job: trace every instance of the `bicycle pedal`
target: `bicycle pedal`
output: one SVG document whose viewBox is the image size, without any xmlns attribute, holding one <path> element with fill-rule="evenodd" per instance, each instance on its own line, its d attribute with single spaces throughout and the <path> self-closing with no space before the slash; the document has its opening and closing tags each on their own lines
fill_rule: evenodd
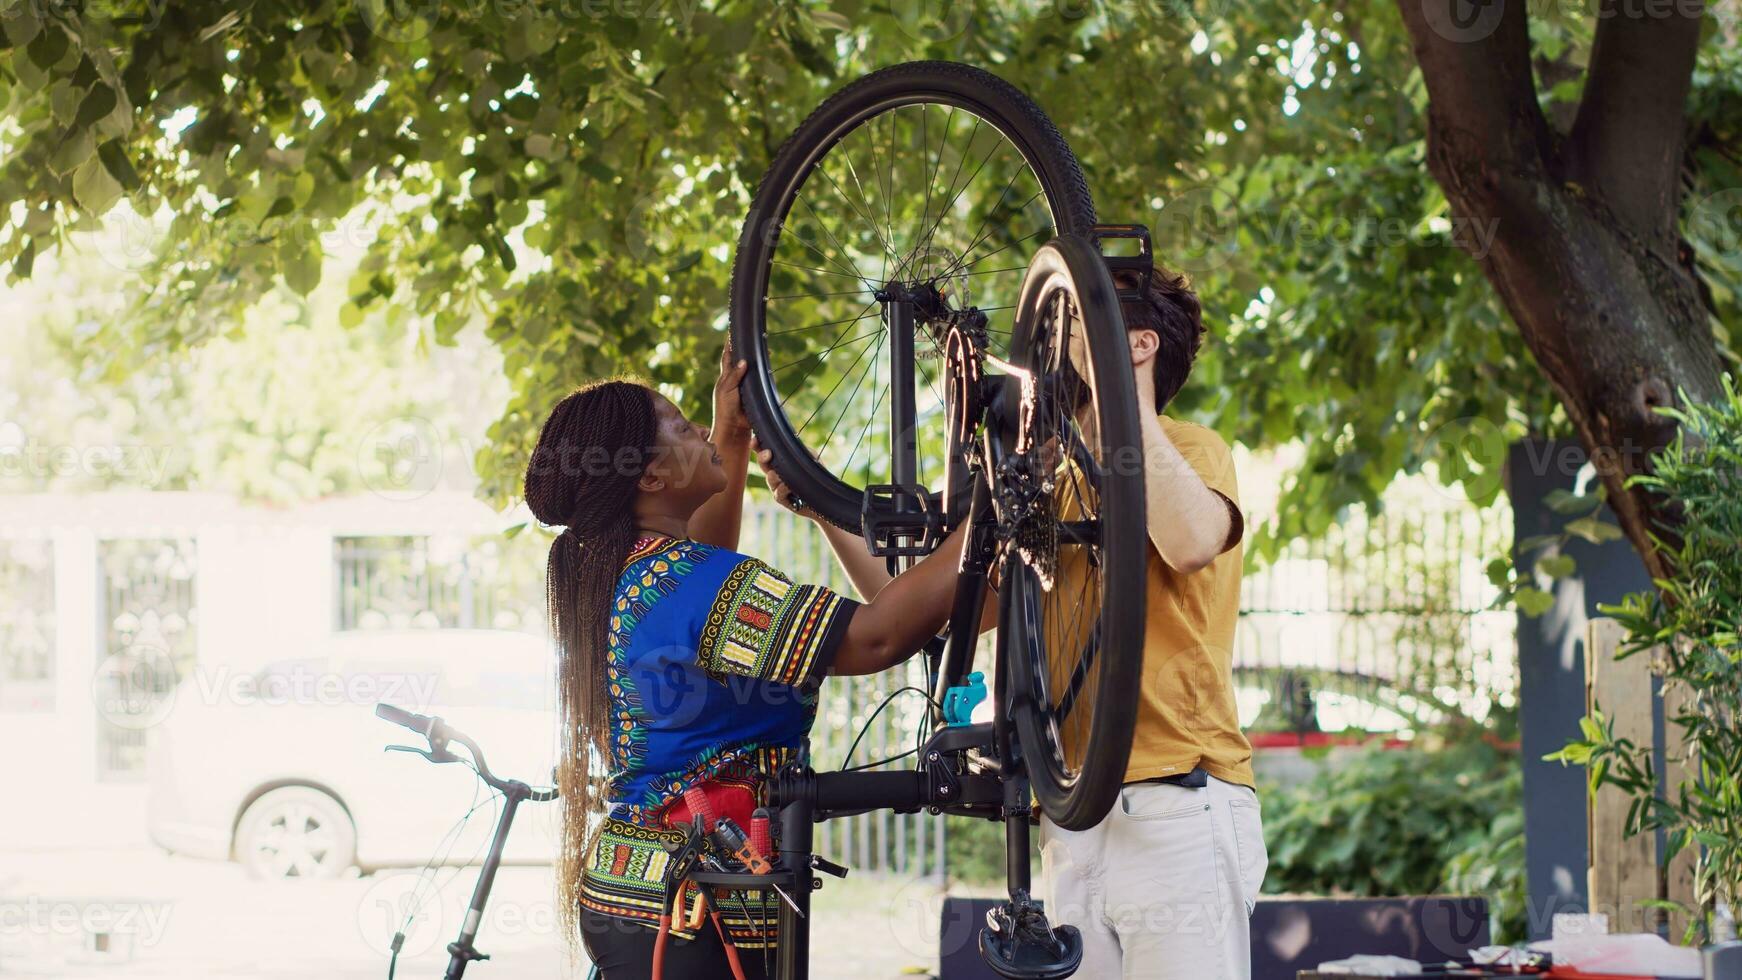
<svg viewBox="0 0 1742 980">
<path fill-rule="evenodd" d="M 865 488 L 861 509 L 861 529 L 870 554 L 876 557 L 922 557 L 931 553 L 944 538 L 943 515 L 933 507 L 929 493 L 923 486 L 875 484 Z"/>
<path fill-rule="evenodd" d="M 987 912 L 988 925 L 979 931 L 978 943 L 982 959 L 995 973 L 1010 980 L 1061 980 L 1074 975 L 1081 965 L 1083 953 L 1082 937 L 1079 930 L 1071 926 L 1050 927 L 1037 902 L 995 908 Z"/>
</svg>

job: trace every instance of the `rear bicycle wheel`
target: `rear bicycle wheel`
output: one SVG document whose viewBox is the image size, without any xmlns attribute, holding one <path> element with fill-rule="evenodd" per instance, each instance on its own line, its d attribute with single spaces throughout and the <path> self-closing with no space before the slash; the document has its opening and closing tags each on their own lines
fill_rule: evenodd
<svg viewBox="0 0 1742 980">
<path fill-rule="evenodd" d="M 736 248 L 729 313 L 734 347 L 751 364 L 743 399 L 752 427 L 797 495 L 831 523 L 858 532 L 864 487 L 875 484 L 919 485 L 938 504 L 948 448 L 943 367 L 944 324 L 950 314 L 972 306 L 988 314 L 992 353 L 1006 355 L 1015 300 L 1029 251 L 1062 233 L 1087 233 L 1095 223 L 1094 206 L 1079 166 L 1054 125 L 1032 101 L 1002 79 L 969 65 L 917 61 L 880 70 L 835 93 L 812 113 L 778 151 L 758 189 Z"/>
<path fill-rule="evenodd" d="M 1106 817 L 1123 783 L 1140 693 L 1147 554 L 1141 437 L 1128 344 L 1116 293 L 1100 251 L 1085 238 L 1069 235 L 1042 248 L 1029 267 L 1017 304 L 1011 368 L 986 453 L 1000 540 L 999 687 L 1036 797 L 1047 817 L 1068 830 L 1088 829 Z"/>
</svg>

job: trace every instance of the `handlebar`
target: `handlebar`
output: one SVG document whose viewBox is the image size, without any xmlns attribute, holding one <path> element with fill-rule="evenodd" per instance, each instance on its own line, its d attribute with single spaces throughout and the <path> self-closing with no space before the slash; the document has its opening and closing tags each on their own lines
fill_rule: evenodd
<svg viewBox="0 0 1742 980">
<path fill-rule="evenodd" d="M 835 811 L 854 811 L 878 809 L 892 809 L 898 812 L 916 810 L 929 803 L 924 772 L 902 770 L 894 771 L 820 772 L 815 775 L 817 809 Z"/>
<path fill-rule="evenodd" d="M 375 713 L 378 717 L 411 730 L 421 735 L 429 736 L 435 728 L 433 724 L 437 719 L 407 711 L 391 704 L 381 702 L 376 705 Z"/>
<path fill-rule="evenodd" d="M 446 724 L 441 718 L 414 713 L 384 702 L 376 704 L 375 713 L 378 717 L 408 729 L 424 737 L 431 747 L 426 757 L 435 762 L 450 762 L 459 759 L 446 749 L 449 742 L 455 742 L 465 747 L 471 755 L 473 767 L 481 779 L 493 788 L 505 792 L 516 786 L 532 801 L 543 802 L 557 798 L 559 792 L 554 788 L 546 790 L 534 790 L 517 781 L 499 778 L 490 770 L 482 750 L 472 738 Z"/>
</svg>

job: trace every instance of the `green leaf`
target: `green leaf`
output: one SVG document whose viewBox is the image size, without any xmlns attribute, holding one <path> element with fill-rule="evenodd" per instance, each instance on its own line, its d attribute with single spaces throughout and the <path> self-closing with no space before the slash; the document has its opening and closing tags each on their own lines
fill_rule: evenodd
<svg viewBox="0 0 1742 980">
<path fill-rule="evenodd" d="M 1488 562 L 1485 569 L 1488 581 L 1498 589 L 1506 589 L 1511 583 L 1513 566 L 1510 560 L 1506 558 L 1497 558 Z"/>
<path fill-rule="evenodd" d="M 103 215 L 123 194 L 123 187 L 110 173 L 101 160 L 93 156 L 82 164 L 73 175 L 73 194 L 80 206 L 93 215 Z"/>
<path fill-rule="evenodd" d="M 95 155 L 96 148 L 92 133 L 88 130 L 80 129 L 68 134 L 51 155 L 48 162 L 49 170 L 57 176 L 64 176 L 75 171 Z"/>
<path fill-rule="evenodd" d="M 114 111 L 118 103 L 116 93 L 106 84 L 98 81 L 85 96 L 78 106 L 77 113 L 72 125 L 81 128 L 91 127 Z"/>
<path fill-rule="evenodd" d="M 812 20 L 823 29 L 846 33 L 852 30 L 852 22 L 844 15 L 831 10 L 813 10 L 811 14 Z"/>
<path fill-rule="evenodd" d="M 1534 567 L 1537 572 L 1551 579 L 1558 579 L 1570 576 L 1576 571 L 1577 565 L 1576 561 L 1571 555 L 1562 555 L 1546 556 L 1538 559 Z"/>
<path fill-rule="evenodd" d="M 29 278 L 33 270 L 34 261 L 37 253 L 35 239 L 33 238 L 25 242 L 13 264 L 13 274 L 21 279 Z"/>
<path fill-rule="evenodd" d="M 121 141 L 112 139 L 98 148 L 98 154 L 105 167 L 125 191 L 132 191 L 141 186 L 140 178 L 128 159 Z"/>
<path fill-rule="evenodd" d="M 1544 501 L 1552 510 L 1563 515 L 1588 514 L 1601 504 L 1601 498 L 1588 494 L 1583 495 L 1575 494 L 1563 489 L 1554 489 L 1545 496 Z"/>
<path fill-rule="evenodd" d="M 319 285 L 322 272 L 323 254 L 318 238 L 310 236 L 305 240 L 299 241 L 295 238 L 290 239 L 280 254 L 281 270 L 287 286 L 299 295 L 307 296 Z"/>
<path fill-rule="evenodd" d="M 1609 541 L 1622 539 L 1625 535 L 1619 527 L 1605 522 L 1594 516 L 1590 516 L 1568 522 L 1565 527 L 1566 532 L 1595 544 L 1599 544 Z"/>
<path fill-rule="evenodd" d="M 48 24 L 31 41 L 27 47 L 27 53 L 32 63 L 46 72 L 58 65 L 70 47 L 70 39 L 65 30 L 56 25 Z"/>
<path fill-rule="evenodd" d="M 36 12 L 39 8 L 37 4 L 29 2 L 19 2 L 12 5 L 0 15 L 0 25 L 10 46 L 26 46 L 41 32 L 42 24 Z"/>
<path fill-rule="evenodd" d="M 1554 604 L 1554 597 L 1549 593 L 1533 587 L 1526 587 L 1519 590 L 1514 599 L 1518 609 L 1526 616 L 1535 617 L 1548 611 Z"/>
</svg>

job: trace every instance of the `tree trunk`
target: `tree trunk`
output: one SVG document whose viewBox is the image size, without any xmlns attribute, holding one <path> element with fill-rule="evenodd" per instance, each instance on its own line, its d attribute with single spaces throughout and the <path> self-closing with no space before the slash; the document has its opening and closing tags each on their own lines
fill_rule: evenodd
<svg viewBox="0 0 1742 980">
<path fill-rule="evenodd" d="M 1452 17 L 1471 10 L 1471 0 L 1399 0 L 1429 90 L 1428 165 L 1465 230 L 1459 243 L 1477 259 L 1565 408 L 1607 489 L 1616 517 L 1654 577 L 1665 572 L 1650 535 L 1674 527 L 1675 509 L 1664 499 L 1624 486 L 1629 477 L 1649 470 L 1649 455 L 1672 440 L 1676 425 L 1653 409 L 1674 404 L 1680 391 L 1699 401 L 1719 397 L 1722 362 L 1694 273 L 1680 255 L 1677 229 L 1684 114 L 1699 26 L 1698 16 L 1628 16 L 1629 6 L 1607 9 L 1599 25 L 1583 102 L 1570 134 L 1553 132 L 1540 111 L 1531 70 L 1525 3 L 1477 0 L 1475 22 Z"/>
</svg>

